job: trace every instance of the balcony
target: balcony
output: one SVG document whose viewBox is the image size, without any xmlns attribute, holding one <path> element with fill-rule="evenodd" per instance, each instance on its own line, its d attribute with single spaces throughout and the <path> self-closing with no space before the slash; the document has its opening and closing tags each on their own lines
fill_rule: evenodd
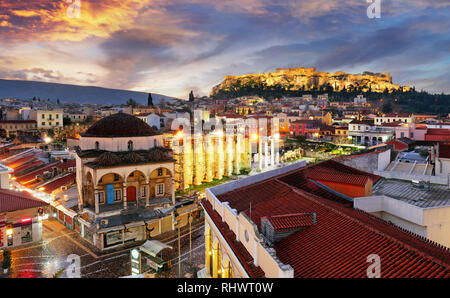
<svg viewBox="0 0 450 298">
<path fill-rule="evenodd" d="M 164 206 L 166 204 L 171 204 L 172 202 L 171 197 L 160 197 L 156 198 L 150 198 L 148 207 L 145 206 L 145 199 L 141 199 L 131 202 L 127 202 L 127 209 L 124 208 L 124 203 L 121 201 L 111 204 L 99 204 L 99 215 L 95 216 L 95 207 L 91 206 L 85 207 L 84 210 L 88 212 L 92 217 L 102 217 L 123 214 L 131 214 L 145 212 L 152 210 L 158 207 Z"/>
</svg>

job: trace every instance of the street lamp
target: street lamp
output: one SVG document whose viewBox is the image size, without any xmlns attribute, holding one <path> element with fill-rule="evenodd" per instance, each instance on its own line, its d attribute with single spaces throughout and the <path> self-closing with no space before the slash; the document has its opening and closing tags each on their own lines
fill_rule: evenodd
<svg viewBox="0 0 450 298">
<path fill-rule="evenodd" d="M 180 222 L 176 220 L 173 221 L 174 225 L 178 230 L 178 274 L 180 279 L 181 277 L 181 255 L 180 238 L 181 240 L 180 233 Z"/>
<path fill-rule="evenodd" d="M 190 243 L 190 251 L 189 249 L 190 257 L 190 265 L 192 265 L 192 224 L 193 218 L 191 213 L 188 214 L 189 227 Z"/>
</svg>

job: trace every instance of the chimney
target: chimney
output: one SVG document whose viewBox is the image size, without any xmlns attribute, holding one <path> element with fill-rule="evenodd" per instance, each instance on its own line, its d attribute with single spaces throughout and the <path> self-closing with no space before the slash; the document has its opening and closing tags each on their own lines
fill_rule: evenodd
<svg viewBox="0 0 450 298">
<path fill-rule="evenodd" d="M 315 224 L 316 220 L 316 213 L 294 213 L 296 214 L 274 215 L 276 216 L 264 217 L 261 218 L 261 232 L 263 235 L 271 244 L 276 243 L 297 232 Z"/>
</svg>

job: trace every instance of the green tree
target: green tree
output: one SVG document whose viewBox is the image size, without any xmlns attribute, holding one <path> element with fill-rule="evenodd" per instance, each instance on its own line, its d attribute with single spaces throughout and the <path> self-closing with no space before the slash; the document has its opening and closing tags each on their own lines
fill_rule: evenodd
<svg viewBox="0 0 450 298">
<path fill-rule="evenodd" d="M 133 108 L 137 106 L 137 102 L 131 98 L 126 102 L 127 107 L 128 106 L 132 106 Z"/>
<path fill-rule="evenodd" d="M 149 106 L 153 106 L 153 101 L 151 93 L 149 93 L 148 96 L 148 101 L 147 105 Z"/>
<path fill-rule="evenodd" d="M 72 123 L 71 119 L 68 117 L 63 117 L 63 124 L 64 126 L 69 125 Z"/>
<path fill-rule="evenodd" d="M 385 113 L 391 113 L 393 109 L 392 105 L 390 101 L 388 101 L 384 103 L 382 107 L 382 112 Z"/>
</svg>

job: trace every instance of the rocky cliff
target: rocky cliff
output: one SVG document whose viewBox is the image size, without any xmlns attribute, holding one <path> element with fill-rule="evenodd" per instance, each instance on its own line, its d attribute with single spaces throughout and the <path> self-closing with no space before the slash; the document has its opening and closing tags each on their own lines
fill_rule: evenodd
<svg viewBox="0 0 450 298">
<path fill-rule="evenodd" d="M 395 90 L 409 91 L 410 87 L 397 85 L 392 83 L 392 79 L 389 73 L 375 73 L 365 72 L 362 74 L 349 74 L 342 72 L 331 73 L 323 72 L 317 72 L 315 68 L 307 68 L 302 67 L 298 68 L 278 68 L 275 72 L 255 74 L 250 74 L 238 76 L 225 76 L 224 81 L 212 89 L 211 96 L 237 89 L 247 87 L 252 88 L 278 86 L 288 90 L 317 90 L 321 87 L 323 91 L 332 89 L 336 91 L 357 89 L 363 91 L 383 92 L 386 88 L 390 91 Z"/>
</svg>

